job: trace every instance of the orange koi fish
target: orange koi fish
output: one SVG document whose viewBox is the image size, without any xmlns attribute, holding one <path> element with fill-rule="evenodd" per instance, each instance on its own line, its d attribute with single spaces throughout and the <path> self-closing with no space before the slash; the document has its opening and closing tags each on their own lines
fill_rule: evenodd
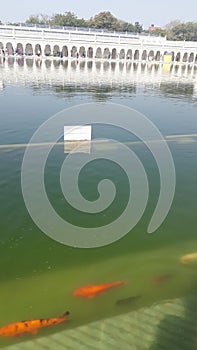
<svg viewBox="0 0 197 350">
<path fill-rule="evenodd" d="M 15 322 L 4 326 L 0 328 L 0 336 L 10 337 L 20 335 L 26 333 L 32 334 L 36 334 L 38 331 L 38 329 L 48 326 L 58 324 L 63 322 L 69 314 L 68 310 L 67 312 L 66 312 L 60 316 L 55 318 L 41 319 L 26 320 L 26 321 Z"/>
<path fill-rule="evenodd" d="M 193 253 L 185 255 L 184 255 L 180 257 L 180 261 L 182 264 L 186 264 L 197 260 L 197 253 Z"/>
<path fill-rule="evenodd" d="M 88 285 L 77 289 L 73 291 L 73 295 L 75 296 L 79 296 L 83 297 L 92 298 L 99 293 L 100 293 L 113 287 L 122 285 L 126 283 L 125 281 L 115 281 L 115 282 L 103 284 L 97 285 Z"/>
</svg>

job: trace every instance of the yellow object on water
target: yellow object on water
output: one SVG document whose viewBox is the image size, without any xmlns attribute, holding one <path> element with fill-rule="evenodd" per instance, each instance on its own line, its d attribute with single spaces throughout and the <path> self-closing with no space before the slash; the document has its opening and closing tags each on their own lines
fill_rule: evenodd
<svg viewBox="0 0 197 350">
<path fill-rule="evenodd" d="M 195 253 L 193 253 L 181 256 L 180 261 L 182 262 L 180 263 L 186 264 L 193 261 L 197 261 L 197 252 Z"/>
</svg>

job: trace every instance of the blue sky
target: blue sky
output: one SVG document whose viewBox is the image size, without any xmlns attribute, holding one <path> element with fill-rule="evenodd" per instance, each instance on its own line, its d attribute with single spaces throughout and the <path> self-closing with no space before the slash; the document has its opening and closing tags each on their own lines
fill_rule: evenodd
<svg viewBox="0 0 197 350">
<path fill-rule="evenodd" d="M 139 21 L 145 29 L 153 22 L 156 26 L 162 26 L 173 20 L 190 21 L 197 21 L 197 0 L 192 0 L 184 3 L 180 0 L 148 0 L 133 1 L 131 0 L 86 0 L 82 1 L 76 0 L 69 1 L 65 0 L 57 0 L 53 1 L 49 0 L 10 0 L 2 2 L 0 14 L 0 19 L 3 23 L 10 21 L 24 22 L 31 14 L 37 14 L 41 13 L 51 15 L 55 13 L 63 13 L 66 11 L 74 12 L 77 16 L 87 19 L 102 11 L 109 11 L 118 18 L 134 23 L 135 21 Z"/>
</svg>

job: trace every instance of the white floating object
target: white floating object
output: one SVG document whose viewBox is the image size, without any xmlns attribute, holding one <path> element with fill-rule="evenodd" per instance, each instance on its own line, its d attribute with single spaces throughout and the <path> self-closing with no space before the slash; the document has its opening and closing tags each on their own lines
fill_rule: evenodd
<svg viewBox="0 0 197 350">
<path fill-rule="evenodd" d="M 79 126 L 81 125 L 76 125 L 74 126 L 64 126 L 64 153 L 77 152 L 90 153 L 91 137 L 92 131 L 92 127 L 91 125 Z M 81 147 L 75 150 L 79 145 Z"/>
</svg>

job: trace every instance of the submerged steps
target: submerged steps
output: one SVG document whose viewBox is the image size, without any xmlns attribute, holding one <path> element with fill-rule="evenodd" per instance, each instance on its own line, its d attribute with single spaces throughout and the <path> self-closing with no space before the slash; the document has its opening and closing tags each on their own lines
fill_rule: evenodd
<svg viewBox="0 0 197 350">
<path fill-rule="evenodd" d="M 103 320 L 94 322 L 87 325 L 67 330 L 47 336 L 39 337 L 30 341 L 26 341 L 3 348 L 6 350 L 64 350 L 117 350 L 123 349 L 127 350 L 188 350 L 197 349 L 197 302 L 196 297 L 186 297 L 188 298 L 167 300 L 138 310 Z"/>
</svg>

